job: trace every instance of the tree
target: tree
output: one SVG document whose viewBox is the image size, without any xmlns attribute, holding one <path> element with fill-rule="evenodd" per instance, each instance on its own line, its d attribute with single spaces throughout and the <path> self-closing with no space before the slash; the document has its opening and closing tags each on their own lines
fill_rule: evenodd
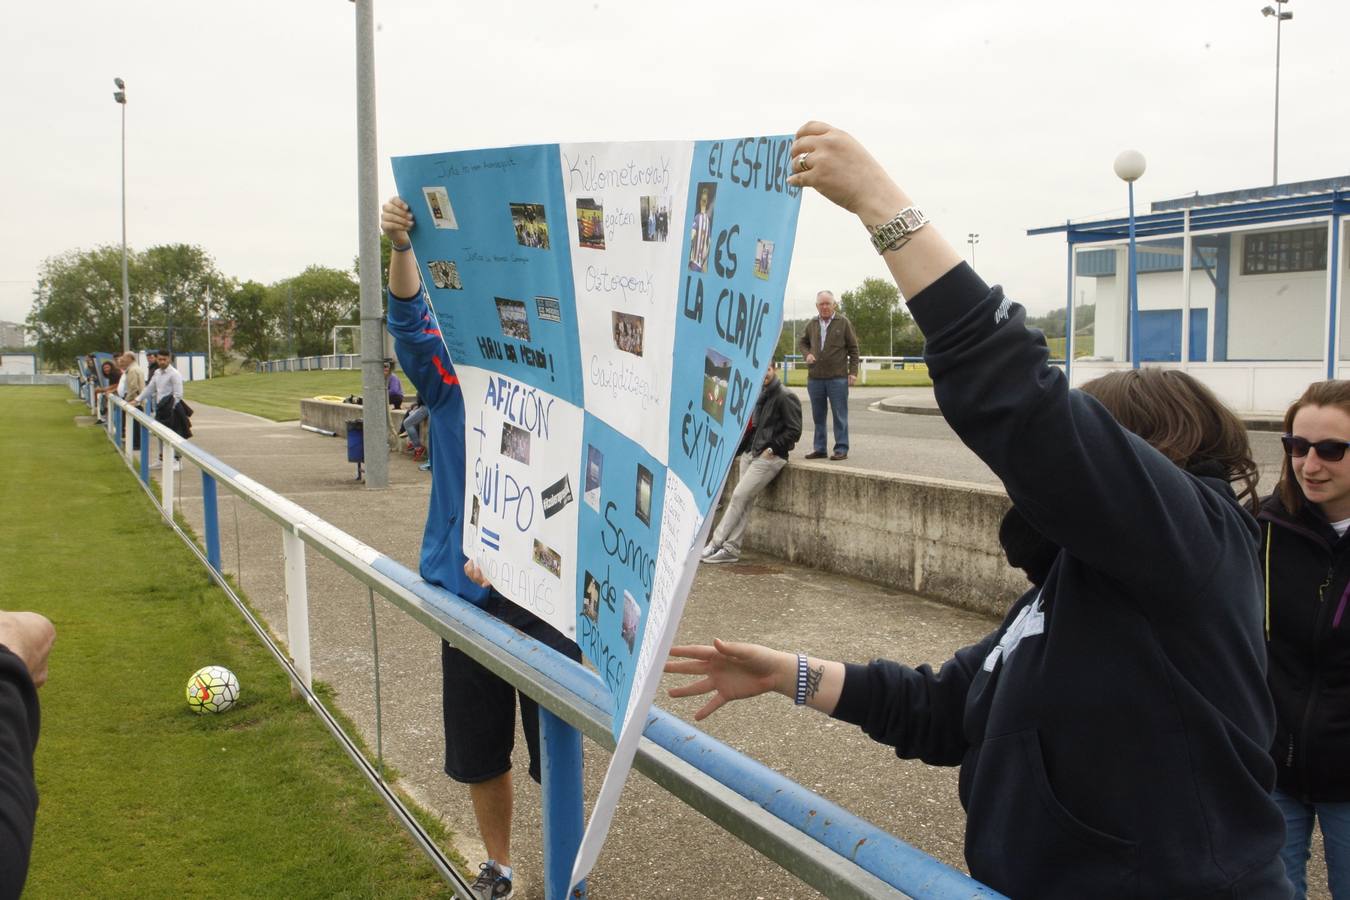
<svg viewBox="0 0 1350 900">
<path fill-rule="evenodd" d="M 917 355 L 922 353 L 922 339 L 911 317 L 901 304 L 898 288 L 889 280 L 873 277 L 865 279 L 858 287 L 843 293 L 840 297 L 843 312 L 852 323 L 858 336 L 861 355 L 878 356 L 891 355 L 894 345 L 894 355 Z"/>
<path fill-rule="evenodd" d="M 226 295 L 221 307 L 223 316 L 233 321 L 235 348 L 249 360 L 259 361 L 271 359 L 273 348 L 278 345 L 277 333 L 279 310 L 267 287 L 258 282 L 250 280 L 245 282 Z"/>
<path fill-rule="evenodd" d="M 75 356 L 96 351 L 116 351 L 122 348 L 122 314 L 121 247 L 105 245 L 91 250 L 71 250 L 62 255 L 46 259 L 40 268 L 34 304 L 25 322 L 42 358 L 64 364 Z M 144 317 L 148 302 L 141 261 L 136 255 L 128 253 L 131 319 L 133 323 Z"/>
<path fill-rule="evenodd" d="M 294 340 L 294 353 L 299 356 L 320 355 L 330 351 L 332 330 L 337 324 L 355 324 L 359 319 L 359 285 L 348 272 L 321 266 L 311 266 L 299 275 L 276 283 L 269 288 L 269 299 L 278 312 L 280 334 L 286 337 L 288 351 L 290 341 Z"/>
<path fill-rule="evenodd" d="M 175 351 L 195 350 L 204 351 L 206 346 L 205 323 L 207 293 L 218 299 L 227 295 L 232 287 L 229 280 L 219 272 L 210 256 L 200 247 L 184 244 L 153 246 L 141 255 L 147 290 L 153 294 L 155 301 L 140 324 L 158 328 L 146 333 L 146 340 Z"/>
</svg>

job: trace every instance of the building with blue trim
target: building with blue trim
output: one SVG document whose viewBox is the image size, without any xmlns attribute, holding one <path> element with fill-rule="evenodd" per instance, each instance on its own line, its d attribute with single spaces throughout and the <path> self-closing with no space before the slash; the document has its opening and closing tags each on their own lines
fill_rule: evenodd
<svg viewBox="0 0 1350 900">
<path fill-rule="evenodd" d="M 1350 176 L 1153 202 L 1149 214 L 1135 216 L 1138 296 L 1138 354 L 1141 363 L 1182 368 L 1199 378 L 1238 412 L 1282 413 L 1311 381 L 1350 376 L 1350 341 L 1341 340 L 1350 320 L 1342 294 L 1350 259 L 1341 220 L 1350 210 Z M 1066 311 L 1069 323 L 1066 369 L 1074 386 L 1132 364 L 1129 356 L 1128 219 L 1118 218 L 1031 229 L 1029 235 L 1063 233 L 1067 240 Z"/>
</svg>

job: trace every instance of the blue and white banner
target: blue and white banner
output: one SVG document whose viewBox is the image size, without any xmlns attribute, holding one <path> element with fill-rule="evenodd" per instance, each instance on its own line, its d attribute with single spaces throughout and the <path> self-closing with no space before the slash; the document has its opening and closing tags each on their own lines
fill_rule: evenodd
<svg viewBox="0 0 1350 900">
<path fill-rule="evenodd" d="M 411 233 L 417 257 L 465 396 L 467 469 L 465 554 L 477 561 L 499 591 L 576 640 L 614 696 L 616 753 L 606 785 L 621 785 L 641 730 L 625 724 L 644 720 L 695 569 L 700 543 L 776 347 L 799 207 L 799 190 L 788 185 L 790 135 L 714 141 L 539 145 L 394 158 L 398 192 L 412 206 L 418 225 Z M 602 811 L 599 844 L 611 813 L 602 791 L 586 842 L 591 845 Z"/>
</svg>

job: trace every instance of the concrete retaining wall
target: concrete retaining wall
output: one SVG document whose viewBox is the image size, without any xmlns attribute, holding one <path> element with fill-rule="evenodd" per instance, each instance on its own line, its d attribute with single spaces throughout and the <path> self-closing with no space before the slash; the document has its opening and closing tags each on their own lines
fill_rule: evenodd
<svg viewBox="0 0 1350 900">
<path fill-rule="evenodd" d="M 746 547 L 801 564 L 868 580 L 999 617 L 1012 601 L 1030 587 L 1023 573 L 1008 566 L 997 538 L 999 524 L 1010 504 L 1004 491 L 979 485 L 908 476 L 899 476 L 842 467 L 789 464 L 759 499 L 747 532 Z"/>
<path fill-rule="evenodd" d="M 363 417 L 364 407 L 360 405 L 313 399 L 300 400 L 301 424 L 334 432 L 339 436 L 346 435 L 346 423 Z M 406 413 L 402 410 L 391 410 L 390 414 L 394 433 L 398 430 Z"/>
</svg>

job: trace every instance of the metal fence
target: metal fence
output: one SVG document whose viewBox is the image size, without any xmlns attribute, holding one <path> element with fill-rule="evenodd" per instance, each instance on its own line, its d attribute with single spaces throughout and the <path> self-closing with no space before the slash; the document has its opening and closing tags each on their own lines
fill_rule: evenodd
<svg viewBox="0 0 1350 900">
<path fill-rule="evenodd" d="M 255 363 L 255 372 L 262 373 L 325 370 L 360 370 L 362 357 L 358 354 L 328 354 L 319 356 L 298 357 L 276 360 L 263 361 Z"/>
<path fill-rule="evenodd" d="M 581 735 L 613 751 L 611 698 L 597 675 L 553 652 L 458 597 L 424 581 L 414 572 L 214 457 L 116 396 L 106 422 L 106 434 L 157 504 L 163 517 L 208 568 L 214 581 L 224 590 L 370 784 L 459 896 L 470 898 L 467 884 L 384 778 L 378 638 L 374 630 L 376 598 L 402 612 L 540 702 L 543 781 L 545 896 L 551 900 L 585 896 L 584 884 L 574 891 L 567 883 L 584 824 L 581 783 Z M 634 768 L 736 837 L 829 897 L 996 898 L 997 893 L 661 710 L 651 710 Z M 312 688 L 309 603 L 305 559 L 312 550 L 341 568 L 370 592 L 377 760 L 371 762 Z M 286 647 L 280 647 L 223 574 L 217 496 L 220 486 L 280 526 L 286 600 Z M 204 535 L 201 546 L 174 521 L 175 495 L 190 466 L 201 478 Z M 160 441 L 158 496 L 151 480 L 151 438 Z M 139 453 L 134 451 L 131 436 L 130 418 L 142 427 Z M 174 458 L 180 455 L 186 464 L 180 472 Z"/>
</svg>

